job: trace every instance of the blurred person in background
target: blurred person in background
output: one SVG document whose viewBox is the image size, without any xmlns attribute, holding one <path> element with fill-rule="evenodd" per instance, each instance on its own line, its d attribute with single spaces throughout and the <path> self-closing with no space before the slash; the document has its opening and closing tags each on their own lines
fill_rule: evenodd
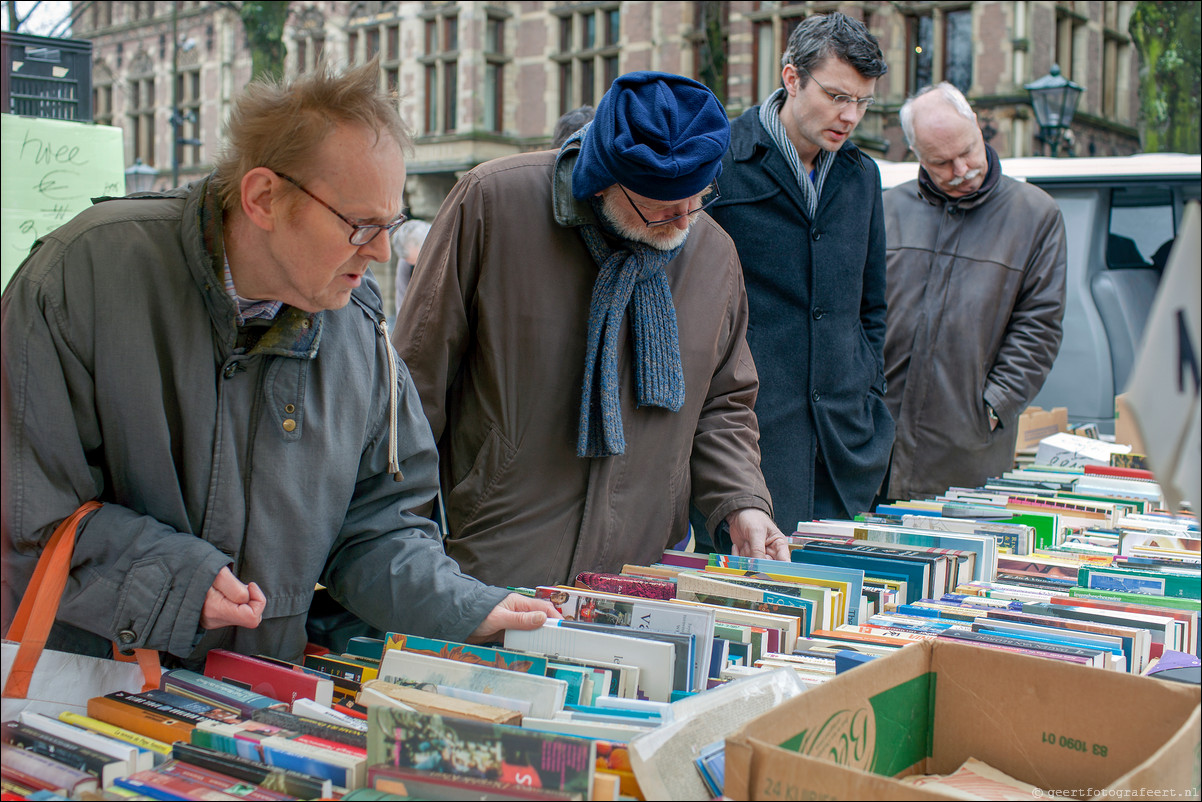
<svg viewBox="0 0 1202 802">
<path fill-rule="evenodd" d="M 397 265 L 395 275 L 394 291 L 395 295 L 395 309 L 399 313 L 411 276 L 414 265 L 416 265 L 420 250 L 430 229 L 430 222 L 413 219 L 404 222 L 392 235 L 392 246 L 396 256 Z"/>
</svg>

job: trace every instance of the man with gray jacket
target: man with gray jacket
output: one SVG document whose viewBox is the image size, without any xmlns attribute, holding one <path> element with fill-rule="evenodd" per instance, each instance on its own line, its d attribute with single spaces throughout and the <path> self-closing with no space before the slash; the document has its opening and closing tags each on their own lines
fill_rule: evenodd
<svg viewBox="0 0 1202 802">
<path fill-rule="evenodd" d="M 3 295 L 3 506 L 5 627 L 52 530 L 85 500 L 103 502 L 80 526 L 70 575 L 49 646 L 105 656 L 111 647 L 159 649 L 166 664 L 197 665 L 212 647 L 297 660 L 306 644 L 305 620 L 318 582 L 345 607 L 377 628 L 416 632 L 456 640 L 542 625 L 551 608 L 466 577 L 445 554 L 433 523 L 409 511 L 434 498 L 438 457 L 413 384 L 389 343 L 379 292 L 366 267 L 389 259 L 388 234 L 400 224 L 408 137 L 392 99 L 378 92 L 378 65 L 373 63 L 339 76 L 322 69 L 287 84 L 264 82 L 250 85 L 231 112 L 225 153 L 208 179 L 167 193 L 106 200 L 39 240 Z"/>
<path fill-rule="evenodd" d="M 886 399 L 897 426 L 887 495 L 891 498 L 934 496 L 953 486 L 974 487 L 1012 467 L 1019 415 L 1041 388 L 1061 344 L 1066 260 L 1064 224 L 1056 202 L 1039 188 L 1003 176 L 997 155 L 985 141 L 967 99 L 953 86 L 943 82 L 907 100 L 899 113 L 904 134 L 921 165 L 918 178 L 884 193 L 887 251 L 887 322 L 885 348 Z"/>
</svg>

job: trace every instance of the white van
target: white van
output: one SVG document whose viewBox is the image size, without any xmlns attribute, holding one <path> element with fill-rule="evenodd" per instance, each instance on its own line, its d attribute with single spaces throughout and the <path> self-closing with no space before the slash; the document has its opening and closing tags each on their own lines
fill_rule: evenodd
<svg viewBox="0 0 1202 802">
<path fill-rule="evenodd" d="M 1169 250 L 1179 230 L 1185 203 L 1202 195 L 1202 155 L 1143 154 L 1129 157 L 1059 158 L 1034 157 L 1001 159 L 1003 174 L 1041 186 L 1058 202 L 1064 218 L 1067 237 L 1066 305 L 1063 323 L 1064 337 L 1057 360 L 1034 404 L 1044 408 L 1067 407 L 1070 423 L 1096 423 L 1101 432 L 1113 434 L 1115 395 L 1124 391 Z M 885 190 L 917 177 L 918 163 L 879 162 Z"/>
</svg>

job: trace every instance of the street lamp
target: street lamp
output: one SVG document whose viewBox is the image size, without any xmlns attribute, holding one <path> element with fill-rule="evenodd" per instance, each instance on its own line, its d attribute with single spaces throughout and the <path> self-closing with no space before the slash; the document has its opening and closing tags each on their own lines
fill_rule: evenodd
<svg viewBox="0 0 1202 802">
<path fill-rule="evenodd" d="M 1053 63 L 1050 73 L 1024 86 L 1029 93 L 1036 120 L 1040 128 L 1040 140 L 1050 145 L 1052 157 L 1056 157 L 1060 141 L 1064 132 L 1069 129 L 1075 112 L 1084 88 L 1061 75 L 1059 66 Z"/>
<path fill-rule="evenodd" d="M 155 168 L 143 163 L 140 158 L 136 158 L 133 164 L 124 171 L 126 188 L 126 193 L 131 194 L 150 191 L 158 173 Z"/>
</svg>

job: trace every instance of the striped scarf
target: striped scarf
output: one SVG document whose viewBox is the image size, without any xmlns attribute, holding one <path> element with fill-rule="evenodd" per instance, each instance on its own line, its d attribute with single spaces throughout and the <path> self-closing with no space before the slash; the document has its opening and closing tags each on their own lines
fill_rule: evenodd
<svg viewBox="0 0 1202 802">
<path fill-rule="evenodd" d="M 820 149 L 816 158 L 816 169 L 813 182 L 804 168 L 793 144 L 789 139 L 783 124 L 780 119 L 780 113 L 786 95 L 784 88 L 779 88 L 762 103 L 759 111 L 760 121 L 782 153 L 798 181 L 808 216 L 812 221 L 816 214 L 818 201 L 826 178 L 833 164 L 835 154 L 824 149 Z"/>
<path fill-rule="evenodd" d="M 656 406 L 679 412 L 685 399 L 685 386 L 679 346 L 678 325 L 665 266 L 680 250 L 663 251 L 641 243 L 625 241 L 623 250 L 613 250 L 595 224 L 578 227 L 591 255 L 600 268 L 591 299 L 577 451 L 579 457 L 607 457 L 625 452 L 618 374 L 618 344 L 623 318 L 628 307 L 632 308 L 636 385 L 637 406 Z"/>
</svg>

